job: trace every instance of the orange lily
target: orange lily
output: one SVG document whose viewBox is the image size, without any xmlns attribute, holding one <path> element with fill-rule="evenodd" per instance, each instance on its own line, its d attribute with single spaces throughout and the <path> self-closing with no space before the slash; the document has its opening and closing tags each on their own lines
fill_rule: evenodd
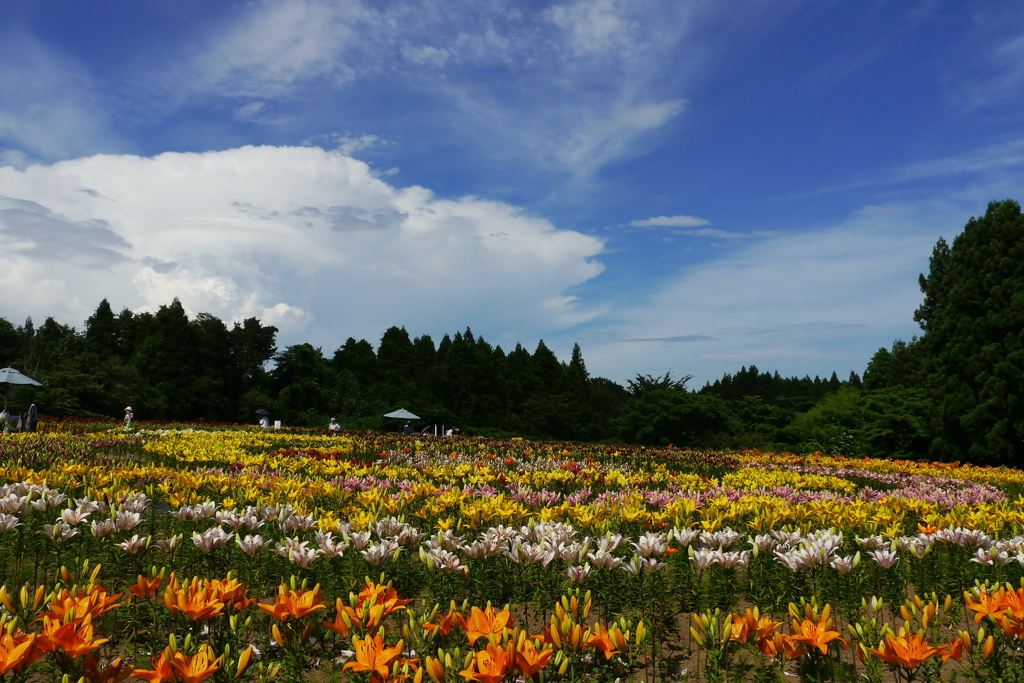
<svg viewBox="0 0 1024 683">
<path fill-rule="evenodd" d="M 823 615 L 821 621 L 815 622 L 805 619 L 798 625 L 794 623 L 790 638 L 795 641 L 819 649 L 822 654 L 828 654 L 828 643 L 834 640 L 840 641 L 846 647 L 850 646 L 847 640 L 841 637 L 839 632 L 831 629 L 832 621 L 827 615 Z"/>
<path fill-rule="evenodd" d="M 554 651 L 549 648 L 538 651 L 533 640 L 529 639 L 524 639 L 522 643 L 515 651 L 515 661 L 516 665 L 524 677 L 524 678 L 529 679 L 546 667 Z"/>
<path fill-rule="evenodd" d="M 956 638 L 945 645 L 940 653 L 943 662 L 953 659 L 958 662 L 961 661 L 964 650 L 967 646 L 963 638 Z"/>
<path fill-rule="evenodd" d="M 273 605 L 261 604 L 256 606 L 280 621 L 286 621 L 289 617 L 299 619 L 321 609 L 327 609 L 323 602 L 324 597 L 318 585 L 311 590 L 301 590 L 297 591 L 286 589 L 282 583 Z"/>
<path fill-rule="evenodd" d="M 122 593 L 111 595 L 101 585 L 95 585 L 87 591 L 81 588 L 74 592 L 66 588 L 56 591 L 50 603 L 50 610 L 40 615 L 61 620 L 73 610 L 76 618 L 82 618 L 89 614 L 98 616 L 118 606 Z"/>
<path fill-rule="evenodd" d="M 92 624 L 92 614 L 87 614 L 84 619 L 63 623 L 49 617 L 44 617 L 42 631 L 38 644 L 41 649 L 46 652 L 55 652 L 59 659 L 73 660 L 90 653 L 110 640 L 106 638 L 94 639 L 94 628 Z"/>
<path fill-rule="evenodd" d="M 175 677 L 175 673 L 169 662 L 169 658 L 174 654 L 169 646 L 161 652 L 159 656 L 152 659 L 153 670 L 137 669 L 133 671 L 132 677 L 144 680 L 148 680 L 154 683 L 168 683 L 174 681 Z"/>
<path fill-rule="evenodd" d="M 225 604 L 220 598 L 218 592 L 205 582 L 200 582 L 196 577 L 190 583 L 180 586 L 173 580 L 167 587 L 164 594 L 164 603 L 173 614 L 182 615 L 192 621 L 205 620 L 222 615 Z"/>
<path fill-rule="evenodd" d="M 512 628 L 515 619 L 509 610 L 496 611 L 493 606 L 488 606 L 485 611 L 473 606 L 468 619 L 460 615 L 456 617 L 462 627 L 466 632 L 470 645 L 481 637 L 501 636 L 506 628 Z"/>
<path fill-rule="evenodd" d="M 763 654 L 774 655 L 775 651 L 773 647 L 774 637 L 775 632 L 782 624 L 782 622 L 772 620 L 769 616 L 763 615 L 758 618 L 754 627 L 754 632 L 757 637 L 757 647 Z"/>
<path fill-rule="evenodd" d="M 731 640 L 746 644 L 751 635 L 756 636 L 756 645 L 763 654 L 774 656 L 777 652 L 774 642 L 775 630 L 783 623 L 772 620 L 769 616 L 760 614 L 757 608 L 752 609 L 748 608 L 744 615 L 733 615 L 731 626 Z"/>
<path fill-rule="evenodd" d="M 895 666 L 913 669 L 919 666 L 928 659 L 942 652 L 943 647 L 934 647 L 928 641 L 917 634 L 907 636 L 902 634 L 894 638 L 891 634 L 887 634 L 884 642 L 879 649 L 870 649 L 869 652 L 879 658 Z"/>
<path fill-rule="evenodd" d="M 499 645 L 490 642 L 485 650 L 476 652 L 467 669 L 459 673 L 468 681 L 475 681 L 479 683 L 500 683 L 505 676 L 510 665 L 514 664 L 515 660 L 513 645 L 510 643 L 507 650 Z"/>
<path fill-rule="evenodd" d="M 613 639 L 612 634 L 604 627 L 600 624 L 595 624 L 591 629 L 591 634 L 586 641 L 586 645 L 600 650 L 604 653 L 606 660 L 619 653 L 619 650 L 615 649 L 617 644 Z"/>
<path fill-rule="evenodd" d="M 401 609 L 412 602 L 412 599 L 400 599 L 397 592 L 390 583 L 382 585 L 368 582 L 357 596 L 357 606 L 362 607 L 366 605 L 373 606 L 384 605 L 383 615 L 386 615 Z"/>
<path fill-rule="evenodd" d="M 399 641 L 397 645 L 389 648 L 384 647 L 383 639 L 378 633 L 371 638 L 353 638 L 353 648 L 355 652 L 355 661 L 348 661 L 342 669 L 351 669 L 355 672 L 364 671 L 377 673 L 382 680 L 387 679 L 395 662 L 399 661 L 404 647 L 404 641 Z"/>
<path fill-rule="evenodd" d="M 1024 638 L 1024 621 L 1017 617 L 1013 610 L 1010 611 L 998 617 L 997 622 L 1004 633 L 1008 638 L 1015 639 Z"/>
<path fill-rule="evenodd" d="M 730 640 L 745 644 L 753 630 L 755 623 L 751 617 L 751 613 L 748 609 L 746 616 L 734 615 L 730 626 Z"/>
<path fill-rule="evenodd" d="M 46 651 L 36 647 L 37 636 L 34 634 L 30 635 L 22 632 L 18 632 L 14 634 L 4 633 L 0 638 L 0 677 L 11 671 L 20 671 L 44 655 Z"/>
<path fill-rule="evenodd" d="M 210 587 L 218 596 L 220 600 L 234 609 L 240 611 L 248 607 L 256 602 L 255 598 L 250 598 L 246 595 L 247 585 L 239 581 L 237 578 L 232 577 L 225 579 L 212 579 L 207 582 Z"/>
<path fill-rule="evenodd" d="M 212 648 L 208 645 L 203 645 L 194 656 L 188 657 L 181 653 L 172 651 L 170 647 L 164 649 L 159 656 L 153 660 L 154 670 L 137 669 L 132 673 L 132 677 L 152 681 L 156 683 L 199 683 L 214 674 L 219 668 L 218 663 L 220 659 L 215 657 Z"/>
<path fill-rule="evenodd" d="M 996 619 L 1005 614 L 1007 607 L 1005 603 L 1005 596 L 1006 592 L 1003 588 L 990 595 L 984 592 L 980 593 L 976 602 L 971 596 L 969 592 L 964 594 L 967 608 L 975 612 L 974 620 L 979 625 L 985 616 L 991 616 Z"/>
<path fill-rule="evenodd" d="M 454 610 L 449 610 L 441 616 L 437 623 L 427 623 L 423 625 L 424 630 L 431 631 L 438 630 L 444 635 L 449 635 L 461 614 Z"/>
<path fill-rule="evenodd" d="M 775 633 L 772 643 L 772 654 L 774 657 L 777 653 L 781 653 L 789 660 L 797 659 L 808 652 L 808 648 L 802 642 L 791 636 L 781 633 Z"/>
<path fill-rule="evenodd" d="M 218 670 L 219 658 L 215 656 L 212 648 L 208 645 L 204 644 L 194 656 L 190 658 L 185 656 L 179 652 L 175 653 L 169 664 L 181 683 L 199 683 L 210 676 Z"/>
<path fill-rule="evenodd" d="M 134 595 L 142 599 L 147 599 L 154 595 L 162 583 L 163 577 L 158 575 L 151 580 L 140 574 L 137 578 L 137 582 L 127 589 Z"/>
</svg>

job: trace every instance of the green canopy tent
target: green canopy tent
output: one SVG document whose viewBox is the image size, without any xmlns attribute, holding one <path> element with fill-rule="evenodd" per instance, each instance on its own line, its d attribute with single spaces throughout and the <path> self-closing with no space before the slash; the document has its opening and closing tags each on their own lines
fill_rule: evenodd
<svg viewBox="0 0 1024 683">
<path fill-rule="evenodd" d="M 383 417 L 390 418 L 402 419 L 411 420 L 419 419 L 419 417 L 403 408 L 383 415 Z"/>
<path fill-rule="evenodd" d="M 420 417 L 402 408 L 384 415 L 385 418 L 403 419 L 407 421 L 406 425 L 403 430 L 405 434 L 412 434 L 414 430 L 411 425 L 411 421 L 419 418 Z"/>
</svg>

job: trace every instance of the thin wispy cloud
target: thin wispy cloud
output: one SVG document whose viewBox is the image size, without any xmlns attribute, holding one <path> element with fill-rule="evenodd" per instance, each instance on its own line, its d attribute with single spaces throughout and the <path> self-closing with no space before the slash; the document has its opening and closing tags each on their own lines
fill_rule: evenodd
<svg viewBox="0 0 1024 683">
<path fill-rule="evenodd" d="M 844 374 L 853 369 L 860 373 L 873 352 L 914 327 L 912 313 L 921 300 L 915 277 L 926 266 L 933 240 L 930 226 L 907 224 L 898 213 L 863 213 L 840 225 L 813 232 L 770 237 L 741 247 L 717 260 L 683 269 L 647 299 L 620 313 L 620 322 L 601 328 L 591 339 L 589 356 L 602 366 L 615 368 L 611 375 L 621 380 L 636 372 L 656 373 L 668 367 L 682 367 L 702 381 L 714 379 L 713 369 L 723 360 L 763 363 L 798 375 L 808 371 L 810 359 L 821 374 L 827 363 L 837 363 L 836 348 L 858 347 L 863 360 L 855 367 L 832 367 Z M 648 342 L 641 365 L 636 356 L 623 350 L 637 340 Z M 627 357 L 632 365 L 620 362 Z"/>
<path fill-rule="evenodd" d="M 640 220 L 634 220 L 629 223 L 634 227 L 661 227 L 690 228 L 708 225 L 711 223 L 706 219 L 692 216 L 682 215 L 676 216 L 663 216 Z"/>
<path fill-rule="evenodd" d="M 540 10 L 494 3 L 455 2 L 444 8 L 409 2 L 377 3 L 298 0 L 255 5 L 235 20 L 210 30 L 202 47 L 168 64 L 163 73 L 136 75 L 141 90 L 150 92 L 149 106 L 178 108 L 212 98 L 234 100 L 235 118 L 269 124 L 289 122 L 289 106 L 307 100 L 318 92 L 351 92 L 372 81 L 417 93 L 428 106 L 420 110 L 421 117 L 448 117 L 445 124 L 473 137 L 479 151 L 502 144 L 501 157 L 518 144 L 520 160 L 579 177 L 588 177 L 608 164 L 642 153 L 646 136 L 668 125 L 684 111 L 684 98 L 663 95 L 664 85 L 677 77 L 676 53 L 683 39 L 692 40 L 702 13 L 686 6 L 593 0 L 555 4 Z"/>
<path fill-rule="evenodd" d="M 0 160 L 19 167 L 40 159 L 55 159 L 72 157 L 91 151 L 98 143 L 114 151 L 124 149 L 125 145 L 111 123 L 111 118 L 95 95 L 96 86 L 89 72 L 73 59 L 45 45 L 29 33 L 13 27 L 0 28 L 0 116 Z"/>
</svg>

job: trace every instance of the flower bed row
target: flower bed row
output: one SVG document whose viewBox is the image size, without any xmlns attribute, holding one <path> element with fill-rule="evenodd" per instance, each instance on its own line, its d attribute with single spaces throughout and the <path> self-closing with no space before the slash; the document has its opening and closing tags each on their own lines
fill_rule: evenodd
<svg viewBox="0 0 1024 683">
<path fill-rule="evenodd" d="M 275 433 L 255 430 L 159 429 L 92 431 L 67 425 L 67 431 L 4 436 L 0 445 L 0 573 L 6 586 L 6 674 L 13 678 L 50 673 L 110 682 L 135 673 L 153 680 L 300 678 L 315 669 L 319 677 L 501 681 L 525 677 L 537 680 L 784 680 L 788 674 L 815 680 L 872 680 L 1024 675 L 1018 647 L 1024 536 L 1017 470 L 748 453 L 730 454 L 462 438 L 424 439 L 372 434 Z M 49 614 L 61 600 L 84 600 L 100 584 L 90 568 L 102 565 L 103 584 L 125 594 L 85 624 L 86 606 L 69 615 Z M 366 590 L 410 601 L 374 628 L 354 625 L 372 612 Z M 203 619 L 184 618 L 171 607 L 219 602 L 228 586 L 244 586 L 245 604 L 222 598 L 222 611 Z M 506 613 L 508 622 L 486 640 L 470 641 L 466 625 Z M 333 623 L 272 606 L 321 604 Z M 87 625 L 94 648 L 74 644 Z"/>
</svg>

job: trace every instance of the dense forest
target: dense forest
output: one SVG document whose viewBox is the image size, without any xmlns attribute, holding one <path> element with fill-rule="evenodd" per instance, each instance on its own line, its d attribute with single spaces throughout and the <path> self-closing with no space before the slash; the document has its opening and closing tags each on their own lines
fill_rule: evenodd
<svg viewBox="0 0 1024 683">
<path fill-rule="evenodd" d="M 18 326 L 0 317 L 0 366 L 14 366 L 45 384 L 40 388 L 14 387 L 12 408 L 35 399 L 44 415 L 119 416 L 131 404 L 138 419 L 158 419 L 254 422 L 259 408 L 288 425 L 325 426 L 331 416 L 350 429 L 393 428 L 381 415 L 400 406 L 415 412 L 425 422 L 457 426 L 470 433 L 588 441 L 611 441 L 704 448 L 750 448 L 860 455 L 933 458 L 996 464 L 1016 464 L 1024 449 L 1024 223 L 1017 202 L 992 203 L 983 217 L 971 220 L 950 246 L 941 238 L 933 251 L 928 274 L 919 277 L 924 300 L 915 315 L 923 334 L 879 350 L 869 361 L 863 377 L 787 378 L 749 366 L 697 389 L 688 386 L 691 377 L 638 375 L 624 385 L 589 374 L 578 344 L 567 361 L 560 360 L 541 340 L 531 352 L 519 344 L 507 352 L 466 330 L 436 341 L 426 335 L 413 338 L 400 326 L 386 330 L 377 344 L 349 338 L 330 355 L 307 343 L 277 349 L 277 329 L 252 318 L 230 326 L 208 313 L 189 318 L 177 299 L 153 313 L 115 312 L 104 299 L 80 331 L 49 318 L 37 328 L 30 319 Z"/>
</svg>

